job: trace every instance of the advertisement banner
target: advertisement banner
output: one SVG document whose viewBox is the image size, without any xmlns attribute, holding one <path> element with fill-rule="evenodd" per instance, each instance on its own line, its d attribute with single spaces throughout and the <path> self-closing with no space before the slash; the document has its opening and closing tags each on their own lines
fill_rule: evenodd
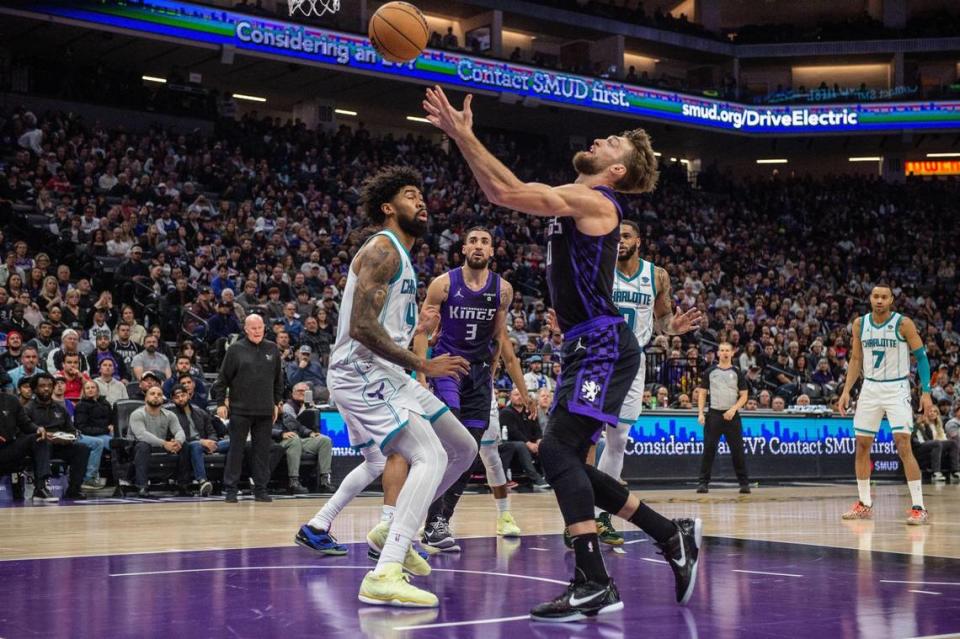
<svg viewBox="0 0 960 639">
<path fill-rule="evenodd" d="M 886 133 L 910 130 L 960 130 L 960 102 L 877 103 L 788 106 L 756 106 L 723 101 L 531 67 L 449 51 L 428 50 L 412 62 L 397 64 L 383 60 L 366 37 L 172 0 L 67 0 L 63 2 L 20 2 L 0 1 L 0 11 L 30 16 L 51 16 L 100 28 L 119 29 L 147 37 L 178 40 L 202 46 L 227 45 L 249 54 L 342 68 L 346 71 L 376 74 L 398 80 L 517 95 L 530 100 L 636 118 L 741 134 L 809 135 L 839 133 Z"/>
<path fill-rule="evenodd" d="M 742 413 L 744 446 L 751 479 L 796 478 L 853 478 L 855 442 L 852 417 L 763 412 L 759 413 Z M 622 477 L 630 481 L 691 480 L 697 478 L 703 447 L 703 431 L 693 411 L 648 411 L 641 416 L 630 431 Z M 903 473 L 889 426 L 884 422 L 874 443 L 872 454 L 874 476 L 893 478 Z M 343 419 L 337 412 L 325 411 L 321 413 L 321 430 L 333 439 L 334 455 L 342 457 L 358 455 L 350 448 Z M 733 479 L 729 445 L 722 440 L 714 466 L 714 479 Z"/>
</svg>

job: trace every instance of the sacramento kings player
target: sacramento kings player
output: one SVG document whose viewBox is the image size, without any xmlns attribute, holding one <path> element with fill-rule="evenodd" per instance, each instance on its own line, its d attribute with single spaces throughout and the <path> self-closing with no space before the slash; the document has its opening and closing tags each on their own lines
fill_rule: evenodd
<svg viewBox="0 0 960 639">
<path fill-rule="evenodd" d="M 477 442 L 499 512 L 497 524 L 498 536 L 517 537 L 521 532 L 509 511 L 507 482 L 498 450 L 499 433 L 490 428 L 494 357 L 498 354 L 497 340 L 505 334 L 507 312 L 513 299 L 513 287 L 487 267 L 493 254 L 493 235 L 483 227 L 474 227 L 467 232 L 463 248 L 466 264 L 434 279 L 428 287 L 424 310 L 439 309 L 439 336 L 433 349 L 433 356 L 446 354 L 465 358 L 470 364 L 469 374 L 461 377 L 441 377 L 430 380 L 433 391 L 464 424 Z M 470 475 L 469 469 L 431 506 L 421 542 L 427 552 L 455 552 L 460 550 L 449 528 L 449 523 Z M 532 407 L 534 403 L 526 391 L 518 358 L 506 359 L 508 373 Z M 425 332 L 414 338 L 414 352 L 421 357 L 426 355 L 428 338 Z"/>
<path fill-rule="evenodd" d="M 699 328 L 700 312 L 695 307 L 680 315 L 674 313 L 670 279 L 667 271 L 639 257 L 640 237 L 639 227 L 634 221 L 622 220 L 620 228 L 620 239 L 613 291 L 613 299 L 628 328 L 633 332 L 641 349 L 641 357 L 639 371 L 623 402 L 617 425 L 607 424 L 604 432 L 605 444 L 597 468 L 616 479 L 620 479 L 629 431 L 641 414 L 643 392 L 645 384 L 645 360 L 642 350 L 649 342 L 654 330 L 667 335 L 680 335 Z M 613 545 L 623 545 L 623 535 L 615 530 L 610 520 L 610 514 L 597 509 L 597 526 L 601 541 Z"/>
<path fill-rule="evenodd" d="M 677 601 L 685 604 L 693 593 L 699 557 L 700 520 L 670 521 L 648 507 L 617 480 L 585 463 L 585 456 L 597 431 L 606 424 L 615 425 L 624 399 L 637 374 L 641 358 L 639 345 L 611 300 L 622 213 L 616 192 L 637 193 L 652 191 L 657 179 L 656 159 L 647 134 L 639 129 L 595 140 L 589 150 L 575 154 L 576 182 L 556 187 L 538 183 L 524 183 L 486 149 L 472 132 L 471 95 L 466 97 L 462 111 L 454 110 L 440 87 L 428 89 L 423 104 L 429 120 L 456 143 L 485 194 L 492 204 L 537 216 L 553 218 L 548 230 L 547 279 L 558 322 L 565 335 L 562 350 L 563 369 L 546 432 L 540 446 L 540 457 L 573 540 L 576 566 L 574 578 L 562 595 L 531 610 L 531 619 L 557 622 L 574 621 L 623 609 L 618 590 L 608 575 L 601 555 L 594 514 L 594 505 L 630 521 L 651 536 L 668 559 L 675 576 Z"/>
</svg>

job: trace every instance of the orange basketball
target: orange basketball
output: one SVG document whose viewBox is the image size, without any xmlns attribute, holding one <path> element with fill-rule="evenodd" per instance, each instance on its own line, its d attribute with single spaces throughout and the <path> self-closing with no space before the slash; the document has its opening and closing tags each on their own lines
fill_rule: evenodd
<svg viewBox="0 0 960 639">
<path fill-rule="evenodd" d="M 403 1 L 393 1 L 381 6 L 370 19 L 368 33 L 370 40 L 384 59 L 393 62 L 407 62 L 417 57 L 427 45 L 429 34 L 429 28 L 423 15 L 416 6 Z"/>
</svg>

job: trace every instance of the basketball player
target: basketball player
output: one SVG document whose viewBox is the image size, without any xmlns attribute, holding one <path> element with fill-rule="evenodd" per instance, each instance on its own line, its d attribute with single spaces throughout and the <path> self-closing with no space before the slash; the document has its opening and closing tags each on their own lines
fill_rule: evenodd
<svg viewBox="0 0 960 639">
<path fill-rule="evenodd" d="M 585 457 L 595 435 L 603 425 L 616 425 L 624 399 L 639 370 L 640 350 L 635 335 L 628 329 L 611 298 L 622 214 L 615 192 L 638 193 L 652 191 L 657 180 L 656 160 L 647 134 L 639 129 L 595 140 L 589 150 L 575 154 L 576 182 L 556 187 L 535 183 L 523 183 L 482 145 L 472 132 L 471 95 L 466 97 L 462 111 L 454 110 L 440 87 L 429 88 L 423 104 L 430 122 L 445 132 L 457 144 L 484 193 L 492 204 L 533 215 L 553 218 L 548 230 L 547 279 L 558 322 L 564 333 L 562 373 L 547 429 L 538 451 L 573 542 L 576 568 L 574 578 L 562 596 L 533 608 L 531 619 L 564 623 L 623 609 L 617 588 L 606 572 L 594 517 L 594 505 L 630 521 L 652 537 L 666 557 L 675 575 L 677 600 L 685 604 L 692 594 L 699 561 L 700 520 L 671 521 L 652 510 L 611 476 L 585 464 Z"/>
<path fill-rule="evenodd" d="M 623 220 L 620 225 L 620 242 L 613 286 L 613 299 L 628 328 L 635 335 L 641 350 L 639 371 L 626 396 L 616 425 L 605 425 L 605 444 L 597 468 L 619 481 L 629 432 L 641 414 L 645 377 L 645 357 L 643 350 L 650 340 L 654 329 L 665 335 L 680 335 L 699 328 L 700 312 L 695 307 L 680 315 L 674 315 L 670 278 L 666 270 L 639 258 L 640 227 L 633 221 Z M 600 541 L 612 545 L 622 545 L 625 539 L 612 525 L 609 513 L 597 509 L 597 525 Z"/>
<path fill-rule="evenodd" d="M 899 313 L 890 311 L 893 301 L 892 289 L 886 284 L 878 284 L 872 289 L 870 297 L 871 312 L 853 321 L 852 352 L 842 393 L 838 402 L 838 411 L 845 416 L 850 400 L 850 391 L 862 372 L 864 380 L 854 414 L 854 427 L 856 438 L 855 464 L 859 501 L 841 517 L 846 520 L 873 518 L 872 499 L 870 492 L 871 448 L 882 419 L 886 415 L 902 462 L 913 507 L 906 521 L 908 525 L 928 524 L 929 515 L 924 506 L 921 484 L 921 472 L 911 449 L 911 435 L 914 427 L 910 385 L 910 354 L 916 358 L 922 391 L 920 401 L 921 410 L 928 416 L 936 416 L 937 410 L 931 399 L 930 366 L 923 342 L 913 321 Z"/>
<path fill-rule="evenodd" d="M 516 538 L 522 532 L 509 511 L 507 482 L 498 450 L 499 425 L 491 432 L 490 416 L 493 382 L 492 371 L 495 353 L 501 352 L 493 345 L 506 339 L 506 317 L 513 298 L 513 286 L 488 268 L 494 250 L 492 233 L 481 227 L 474 227 L 467 232 L 462 250 L 465 257 L 465 264 L 435 278 L 428 287 L 423 309 L 437 309 L 439 313 L 439 336 L 433 349 L 434 355 L 447 354 L 465 357 L 470 363 L 470 373 L 460 378 L 448 377 L 434 378 L 431 383 L 433 391 L 463 423 L 479 445 L 480 453 L 498 509 L 497 535 Z M 469 469 L 438 499 L 431 505 L 421 543 L 428 552 L 456 552 L 460 549 L 450 530 L 449 523 L 470 476 Z M 531 407 L 535 405 L 527 392 L 520 364 L 511 347 L 505 360 L 509 374 Z M 428 340 L 425 330 L 414 337 L 414 353 L 426 357 Z"/>
<path fill-rule="evenodd" d="M 459 356 L 443 355 L 428 361 L 407 350 L 418 325 L 417 279 L 408 253 L 416 238 L 426 233 L 428 220 L 419 173 L 406 167 L 391 167 L 380 172 L 365 183 L 361 196 L 366 215 L 384 228 L 366 242 L 351 262 L 340 312 L 337 339 L 332 350 L 327 381 L 330 394 L 345 419 L 351 444 L 364 452 L 365 462 L 356 471 L 361 479 L 370 477 L 384 463 L 382 455 L 373 454 L 374 445 L 385 454 L 401 456 L 410 469 L 397 497 L 395 512 L 375 570 L 366 574 L 357 597 L 364 603 L 413 607 L 437 607 L 437 596 L 410 584 L 402 569 L 413 539 L 432 501 L 449 487 L 473 461 L 478 451 L 475 442 L 446 406 L 404 372 L 407 368 L 431 377 L 467 374 L 469 364 Z M 307 542 L 330 543 L 329 530 L 309 525 L 300 529 Z"/>
</svg>

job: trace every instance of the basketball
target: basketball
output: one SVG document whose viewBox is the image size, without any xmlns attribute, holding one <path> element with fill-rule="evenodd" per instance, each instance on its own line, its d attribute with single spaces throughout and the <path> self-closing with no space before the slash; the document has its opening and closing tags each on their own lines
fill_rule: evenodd
<svg viewBox="0 0 960 639">
<path fill-rule="evenodd" d="M 406 2 L 394 1 L 381 6 L 370 19 L 368 33 L 371 41 L 382 57 L 391 62 L 407 62 L 417 57 L 427 45 L 430 30 L 423 15 L 417 7 Z"/>
</svg>

